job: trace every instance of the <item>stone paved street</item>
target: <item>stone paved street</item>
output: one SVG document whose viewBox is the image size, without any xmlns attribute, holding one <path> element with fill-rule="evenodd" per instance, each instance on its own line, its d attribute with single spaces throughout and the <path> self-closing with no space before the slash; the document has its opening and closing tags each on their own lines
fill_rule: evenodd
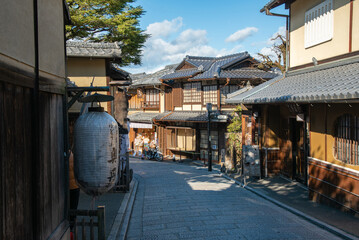
<svg viewBox="0 0 359 240">
<path fill-rule="evenodd" d="M 126 239 L 251 239 L 338 239 L 337 237 L 326 231 L 305 221 L 229 181 L 221 177 L 215 172 L 210 173 L 204 168 L 180 164 L 132 159 L 131 165 L 139 182 L 136 198 L 128 232 Z"/>
</svg>

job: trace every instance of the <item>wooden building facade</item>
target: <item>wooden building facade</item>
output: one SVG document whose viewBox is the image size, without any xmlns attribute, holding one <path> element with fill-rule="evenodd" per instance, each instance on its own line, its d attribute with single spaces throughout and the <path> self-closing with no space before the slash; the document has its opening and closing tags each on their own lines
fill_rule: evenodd
<svg viewBox="0 0 359 240">
<path fill-rule="evenodd" d="M 68 201 L 68 164 L 64 156 L 66 127 L 64 115 L 65 83 L 65 39 L 64 28 L 65 22 L 69 20 L 64 1 L 52 0 L 43 2 L 33 1 L 15 1 L 3 2 L 0 11 L 0 26 L 3 31 L 0 38 L 0 167 L 0 239 L 70 239 L 69 224 L 67 219 Z"/>
<path fill-rule="evenodd" d="M 257 127 L 254 132 L 259 136 L 258 144 L 261 150 L 263 175 L 280 174 L 298 181 L 308 186 L 308 198 L 318 201 L 324 202 L 355 214 L 359 214 L 359 172 L 358 151 L 359 131 L 358 125 L 359 111 L 359 84 L 356 80 L 359 76 L 359 46 L 353 41 L 359 37 L 358 32 L 353 31 L 353 27 L 359 23 L 359 13 L 352 10 L 359 7 L 359 1 L 315 0 L 297 0 L 295 1 L 270 1 L 261 11 L 268 13 L 277 6 L 284 4 L 290 9 L 289 42 L 290 48 L 288 70 L 285 74 L 261 85 L 245 93 L 235 96 L 227 101 L 231 103 L 244 104 L 249 110 L 248 119 L 254 119 Z M 323 32 L 312 31 L 313 27 L 323 25 Z"/>
<path fill-rule="evenodd" d="M 225 100 L 228 94 L 232 93 L 239 89 L 245 91 L 278 75 L 276 74 L 260 70 L 256 67 L 257 61 L 246 52 L 215 58 L 211 57 L 200 57 L 188 56 L 179 64 L 174 72 L 160 77 L 164 87 L 165 97 L 164 112 L 159 115 L 154 119 L 154 123 L 158 126 L 159 145 L 163 152 L 168 155 L 173 155 L 177 158 L 190 158 L 195 159 L 208 160 L 208 148 L 211 147 L 212 156 L 212 160 L 216 162 L 225 162 L 226 152 L 228 151 L 226 130 L 231 118 L 231 114 L 234 109 L 234 104 L 226 104 Z M 206 107 L 207 103 L 211 103 L 212 107 L 210 131 L 208 137 L 208 113 Z"/>
</svg>

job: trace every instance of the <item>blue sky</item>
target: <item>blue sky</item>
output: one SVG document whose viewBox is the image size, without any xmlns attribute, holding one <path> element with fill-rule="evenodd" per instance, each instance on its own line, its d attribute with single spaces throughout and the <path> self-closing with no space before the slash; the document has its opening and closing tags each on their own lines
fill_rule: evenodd
<svg viewBox="0 0 359 240">
<path fill-rule="evenodd" d="M 140 20 L 141 28 L 152 36 L 146 43 L 143 51 L 142 66 L 131 66 L 122 68 L 131 73 L 136 73 L 143 72 L 150 73 L 161 69 L 166 65 L 180 62 L 186 55 L 201 56 L 221 56 L 246 51 L 255 57 L 258 52 L 270 54 L 270 47 L 274 42 L 269 40 L 279 32 L 284 34 L 285 30 L 285 18 L 268 16 L 258 11 L 270 0 L 224 0 L 220 1 L 216 0 L 184 0 L 180 1 L 168 0 L 137 0 L 134 5 L 142 5 L 146 13 Z M 282 6 L 273 10 L 273 12 L 287 14 L 288 11 Z"/>
</svg>

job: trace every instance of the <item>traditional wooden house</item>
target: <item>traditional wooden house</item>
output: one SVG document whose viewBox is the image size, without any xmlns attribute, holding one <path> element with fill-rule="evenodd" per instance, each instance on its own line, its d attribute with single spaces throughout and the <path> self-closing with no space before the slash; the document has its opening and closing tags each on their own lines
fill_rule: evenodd
<svg viewBox="0 0 359 240">
<path fill-rule="evenodd" d="M 147 136 L 152 141 L 157 142 L 157 137 L 155 125 L 152 124 L 152 119 L 156 117 L 159 113 L 164 112 L 165 103 L 164 90 L 165 88 L 160 81 L 160 77 L 173 72 L 177 64 L 165 66 L 167 67 L 151 74 L 142 73 L 136 74 L 132 74 L 131 77 L 133 81 L 128 90 L 129 100 L 129 110 L 128 117 L 130 120 L 130 148 L 135 150 L 135 139 L 141 135 L 142 137 Z"/>
<path fill-rule="evenodd" d="M 0 11 L 0 26 L 1 30 L 0 39 L 0 239 L 70 239 L 69 223 L 67 219 L 68 209 L 68 164 L 66 160 L 66 150 L 64 146 L 65 121 L 64 106 L 66 68 L 65 61 L 65 42 L 64 25 L 69 22 L 69 16 L 66 10 L 65 1 L 52 0 L 46 1 L 2 1 Z"/>
<path fill-rule="evenodd" d="M 69 41 L 66 43 L 67 57 L 67 68 L 69 81 L 71 81 L 79 87 L 103 87 L 110 86 L 110 83 L 120 84 L 120 86 L 128 86 L 130 82 L 129 74 L 116 66 L 115 64 L 121 62 L 121 49 L 117 43 L 99 43 L 89 42 Z M 113 111 L 113 105 L 111 101 L 106 103 L 102 103 L 102 107 L 111 114 Z M 71 113 L 75 113 L 80 111 L 80 103 L 76 103 L 69 111 Z M 103 92 L 103 94 L 110 94 L 114 95 L 114 91 L 110 92 Z"/>
<path fill-rule="evenodd" d="M 308 186 L 310 199 L 328 203 L 359 214 L 359 69 L 359 32 L 355 30 L 359 23 L 359 5 L 358 1 L 340 0 L 298 0 L 294 1 L 272 0 L 261 11 L 270 15 L 273 8 L 283 4 L 290 9 L 289 22 L 289 69 L 285 74 L 260 85 L 245 93 L 227 99 L 228 103 L 243 103 L 251 110 L 252 114 L 244 118 L 245 122 L 254 122 L 247 131 L 253 131 L 260 137 L 258 143 L 262 154 L 263 174 L 281 174 L 299 181 Z M 253 140 L 246 144 L 254 144 Z"/>
<path fill-rule="evenodd" d="M 154 118 L 154 123 L 158 126 L 159 146 L 166 155 L 173 155 L 177 158 L 187 157 L 197 159 L 208 159 L 208 116 L 206 108 L 207 103 L 212 103 L 212 117 L 210 129 L 210 136 L 212 153 L 212 159 L 217 162 L 225 157 L 226 147 L 226 130 L 234 105 L 225 103 L 226 95 L 239 89 L 248 88 L 259 84 L 277 76 L 277 74 L 263 71 L 255 67 L 257 61 L 250 56 L 246 51 L 241 53 L 220 57 L 203 57 L 187 56 L 176 68 L 174 72 L 161 77 L 162 84 L 165 86 L 165 99 L 164 112 Z"/>
</svg>

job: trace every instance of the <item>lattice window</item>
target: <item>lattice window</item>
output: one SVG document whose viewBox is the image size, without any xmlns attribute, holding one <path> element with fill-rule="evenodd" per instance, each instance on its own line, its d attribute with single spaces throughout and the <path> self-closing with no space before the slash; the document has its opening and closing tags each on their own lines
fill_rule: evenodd
<svg viewBox="0 0 359 240">
<path fill-rule="evenodd" d="M 167 127 L 167 145 L 169 149 L 172 149 L 186 151 L 195 151 L 196 149 L 196 131 L 195 129 L 187 128 L 171 127 Z"/>
<path fill-rule="evenodd" d="M 200 155 L 201 159 L 208 159 L 208 131 L 206 130 L 201 130 L 200 133 Z M 218 161 L 218 150 L 219 138 L 218 131 L 211 131 L 210 134 L 211 138 L 212 152 L 212 160 L 217 161 Z"/>
<path fill-rule="evenodd" d="M 222 86 L 220 89 L 221 104 L 226 104 L 225 102 L 225 98 L 226 99 L 228 94 L 232 93 L 238 90 L 240 88 L 236 85 L 225 85 L 227 86 Z"/>
<path fill-rule="evenodd" d="M 183 99 L 184 103 L 201 103 L 201 83 L 199 82 L 195 82 L 193 83 L 189 83 L 183 84 Z"/>
<path fill-rule="evenodd" d="M 307 48 L 315 45 L 332 39 L 333 35 L 333 15 L 334 17 L 333 8 L 333 0 L 327 0 L 305 12 L 305 25 L 304 29 L 305 35 L 305 48 Z"/>
<path fill-rule="evenodd" d="M 191 90 L 192 84 L 190 83 L 185 83 L 187 84 L 183 84 L 183 99 L 184 103 L 188 103 L 192 102 L 191 94 Z"/>
<path fill-rule="evenodd" d="M 217 105 L 217 85 L 212 85 L 210 86 L 203 86 L 204 102 L 204 104 L 208 103 L 212 103 L 213 105 Z"/>
<path fill-rule="evenodd" d="M 335 127 L 334 155 L 336 159 L 344 163 L 352 165 L 359 165 L 359 153 L 358 155 L 359 149 L 359 117 L 348 114 L 345 114 L 338 118 Z"/>
<path fill-rule="evenodd" d="M 146 96 L 145 107 L 158 107 L 159 105 L 159 90 L 155 89 L 146 89 Z"/>
</svg>

